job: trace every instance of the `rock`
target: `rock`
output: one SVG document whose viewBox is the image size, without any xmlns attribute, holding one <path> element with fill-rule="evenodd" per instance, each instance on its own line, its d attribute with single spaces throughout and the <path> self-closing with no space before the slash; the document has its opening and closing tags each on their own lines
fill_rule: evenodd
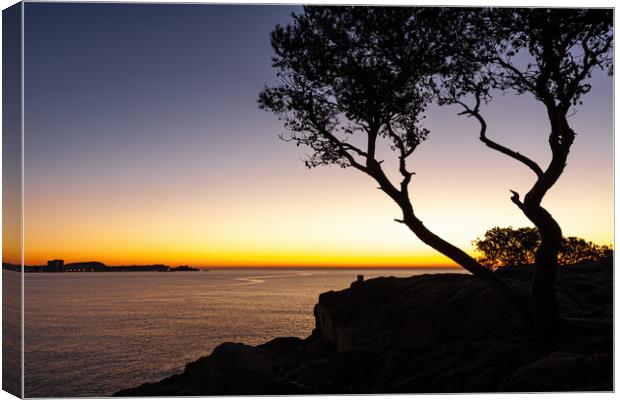
<svg viewBox="0 0 620 400">
<path fill-rule="evenodd" d="M 523 391 L 612 390 L 613 386 L 613 268 L 610 262 L 561 268 L 558 274 L 558 297 L 564 319 L 553 347 L 544 349 L 536 347 L 531 326 L 519 317 L 512 306 L 473 276 L 465 274 L 432 274 L 403 278 L 386 277 L 355 282 L 350 289 L 322 293 L 314 310 L 316 326 L 309 338 L 279 338 L 255 347 L 237 343 L 226 343 L 217 347 L 212 354 L 187 365 L 183 373 L 162 380 L 119 392 L 117 396 L 244 395 L 274 394 L 417 393 Z M 497 272 L 518 290 L 529 290 L 532 267 L 511 267 Z"/>
<path fill-rule="evenodd" d="M 532 392 L 565 391 L 612 390 L 613 358 L 611 354 L 594 354 L 586 355 L 571 353 L 555 352 L 545 357 L 522 367 L 504 380 L 500 387 L 500 391 L 523 391 Z"/>
<path fill-rule="evenodd" d="M 329 341 L 325 339 L 319 338 L 319 339 L 310 343 L 305 347 L 306 353 L 306 359 L 311 362 L 317 360 L 324 359 L 332 355 L 336 352 L 336 348 L 333 342 Z"/>
<path fill-rule="evenodd" d="M 314 388 L 316 393 L 369 393 L 378 365 L 378 356 L 374 353 L 362 350 L 348 350 L 348 351 L 336 353 L 331 357 L 315 361 L 309 362 L 301 366 L 295 374 L 293 379 L 305 386 Z"/>
<path fill-rule="evenodd" d="M 294 337 L 279 337 L 281 338 L 276 338 L 264 344 L 257 346 L 259 348 L 265 349 L 275 353 L 282 356 L 286 356 L 291 354 L 299 350 L 304 350 L 304 340 Z"/>
<path fill-rule="evenodd" d="M 183 373 L 164 380 L 157 384 L 147 384 L 134 389 L 118 392 L 117 396 L 140 396 L 201 395 L 215 394 L 224 395 L 275 395 L 292 393 L 296 394 L 309 393 L 306 389 L 280 378 L 283 366 L 288 355 L 281 352 L 284 347 L 289 347 L 294 342 L 300 343 L 302 339 L 292 340 L 282 338 L 257 347 L 248 346 L 240 343 L 225 343 L 217 347 L 210 356 L 202 358 L 194 362 L 188 363 Z"/>
</svg>

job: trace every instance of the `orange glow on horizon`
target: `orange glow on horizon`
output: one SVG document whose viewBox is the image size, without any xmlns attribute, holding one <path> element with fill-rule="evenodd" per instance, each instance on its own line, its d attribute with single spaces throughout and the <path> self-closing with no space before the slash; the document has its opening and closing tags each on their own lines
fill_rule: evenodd
<svg viewBox="0 0 620 400">
<path fill-rule="evenodd" d="M 111 266 L 130 265 L 164 264 L 173 266 L 180 265 L 188 265 L 204 268 L 274 268 L 292 267 L 309 268 L 313 267 L 326 268 L 332 267 L 341 268 L 426 268 L 458 267 L 453 262 L 440 254 L 436 254 L 431 250 L 416 256 L 409 254 L 401 254 L 391 255 L 363 253 L 353 254 L 334 252 L 320 254 L 299 252 L 285 252 L 247 250 L 226 254 L 221 254 L 205 252 L 192 254 L 167 250 L 162 250 L 151 256 L 145 256 L 143 251 L 132 253 L 127 250 L 121 252 L 121 256 L 115 251 L 99 251 L 97 258 L 87 251 L 71 250 L 55 253 L 51 256 L 46 252 L 41 253 L 27 252 L 26 265 L 44 265 L 48 260 L 58 258 L 63 259 L 67 263 L 85 261 L 99 261 Z"/>
<path fill-rule="evenodd" d="M 138 192 L 136 188 L 119 186 L 109 193 L 76 190 L 71 192 L 46 191 L 44 195 L 26 194 L 25 219 L 25 264 L 42 266 L 47 260 L 59 258 L 68 262 L 99 261 L 111 266 L 144 264 L 190 265 L 208 268 L 229 267 L 456 267 L 455 263 L 422 243 L 411 231 L 393 220 L 399 217 L 398 208 L 365 177 L 352 171 L 327 168 L 308 171 L 295 163 L 290 174 L 273 177 L 256 177 L 262 183 L 244 188 L 227 186 L 225 191 L 216 192 L 193 185 L 149 186 Z M 434 171 L 434 176 L 421 173 L 416 182 L 416 210 L 427 227 L 473 256 L 472 241 L 493 226 L 530 226 L 529 222 L 509 200 L 501 187 L 492 187 L 481 192 L 473 191 L 465 179 L 453 181 L 450 187 L 440 186 L 442 172 Z M 599 187 L 598 192 L 590 191 L 575 192 L 572 186 L 561 181 L 549 194 L 546 204 L 563 227 L 565 236 L 579 236 L 600 244 L 613 244 L 613 207 L 604 200 L 613 198 L 611 187 Z M 583 205 L 591 201 L 594 196 L 602 207 L 585 209 Z M 520 184 L 526 187 L 530 177 L 525 175 Z M 460 171 L 445 171 L 452 176 Z"/>
</svg>

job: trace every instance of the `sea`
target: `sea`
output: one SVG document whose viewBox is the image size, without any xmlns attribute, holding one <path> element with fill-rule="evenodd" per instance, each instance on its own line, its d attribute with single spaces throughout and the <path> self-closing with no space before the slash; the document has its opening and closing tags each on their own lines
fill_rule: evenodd
<svg viewBox="0 0 620 400">
<path fill-rule="evenodd" d="M 109 396 L 121 389 L 133 387 L 148 381 L 152 382 L 182 371 L 186 363 L 207 355 L 219 344 L 225 342 L 240 342 L 255 346 L 281 336 L 307 337 L 314 327 L 313 307 L 322 291 L 347 289 L 360 273 L 367 279 L 379 276 L 406 276 L 442 272 L 447 270 L 310 270 L 279 269 L 275 270 L 215 270 L 195 272 L 31 273 L 25 275 L 25 397 L 68 397 Z M 19 273 L 3 271 L 4 281 L 19 283 Z"/>
</svg>

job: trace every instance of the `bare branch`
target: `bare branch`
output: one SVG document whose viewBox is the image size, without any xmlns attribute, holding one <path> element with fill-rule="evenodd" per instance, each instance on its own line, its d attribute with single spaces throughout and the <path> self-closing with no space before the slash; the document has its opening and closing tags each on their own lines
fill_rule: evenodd
<svg viewBox="0 0 620 400">
<path fill-rule="evenodd" d="M 406 166 L 406 158 L 410 156 L 413 152 L 415 150 L 415 146 L 411 146 L 410 149 L 406 149 L 405 144 L 403 140 L 393 129 L 389 121 L 386 125 L 388 134 L 395 142 L 395 144 L 399 151 L 399 171 L 403 177 L 403 179 L 400 184 L 401 188 L 401 192 L 406 194 L 408 191 L 408 186 L 414 173 L 408 170 Z"/>
<path fill-rule="evenodd" d="M 512 194 L 511 198 L 510 198 L 512 202 L 516 205 L 521 209 L 524 207 L 523 203 L 521 202 L 519 193 L 515 192 L 517 191 L 510 190 L 510 191 Z"/>
<path fill-rule="evenodd" d="M 462 101 L 457 101 L 464 109 L 463 113 L 476 118 L 480 125 L 479 140 L 490 148 L 508 156 L 522 163 L 531 169 L 535 173 L 537 177 L 541 177 L 543 174 L 542 168 L 534 161 L 518 152 L 497 143 L 486 136 L 487 125 L 486 122 L 479 111 L 480 101 L 480 96 L 476 95 L 477 100 L 476 105 L 473 109 L 468 106 Z"/>
</svg>

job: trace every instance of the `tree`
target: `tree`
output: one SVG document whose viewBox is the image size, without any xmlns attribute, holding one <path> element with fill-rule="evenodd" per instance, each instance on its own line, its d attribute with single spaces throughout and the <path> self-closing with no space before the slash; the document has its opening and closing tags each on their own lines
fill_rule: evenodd
<svg viewBox="0 0 620 400">
<path fill-rule="evenodd" d="M 489 9 L 444 10 L 444 18 L 450 18 L 452 22 L 443 33 L 445 42 L 453 44 L 449 67 L 444 70 L 443 102 L 460 104 L 463 108 L 462 114 L 475 118 L 480 126 L 479 138 L 487 146 L 521 163 L 534 173 L 536 180 L 522 200 L 518 192 L 512 191 L 512 201 L 534 225 L 540 234 L 540 243 L 535 252 L 535 270 L 532 288 L 539 328 L 553 334 L 557 312 L 555 281 L 559 255 L 562 245 L 562 231 L 556 220 L 541 204 L 544 197 L 562 175 L 576 134 L 569 121 L 570 112 L 582 102 L 582 96 L 590 91 L 591 87 L 588 81 L 594 71 L 600 69 L 611 73 L 613 66 L 613 10 L 596 9 L 488 8 Z M 530 158 L 487 137 L 487 125 L 481 111 L 481 104 L 489 100 L 493 90 L 510 91 L 520 94 L 531 94 L 545 108 L 549 124 L 548 140 L 552 159 L 545 168 Z"/>
<path fill-rule="evenodd" d="M 414 174 L 408 164 L 408 159 L 426 138 L 429 132 L 422 124 L 423 114 L 427 106 L 434 98 L 432 81 L 445 65 L 445 43 L 439 40 L 434 25 L 438 14 L 434 9 L 363 7 L 304 7 L 304 13 L 293 16 L 293 22 L 285 27 L 277 26 L 270 36 L 275 54 L 273 62 L 280 84 L 264 88 L 259 97 L 259 107 L 275 113 L 290 132 L 284 139 L 309 148 L 312 152 L 304 162 L 310 168 L 322 165 L 335 165 L 354 168 L 370 176 L 378 185 L 400 208 L 403 218 L 395 220 L 405 225 L 423 242 L 454 261 L 520 306 L 524 306 L 523 296 L 516 293 L 504 280 L 466 253 L 427 228 L 415 213 L 409 188 Z M 378 149 L 386 144 L 389 148 L 400 180 L 396 183 L 390 178 Z"/>
<path fill-rule="evenodd" d="M 529 227 L 515 229 L 511 227 L 505 228 L 495 227 L 485 232 L 484 238 L 478 238 L 472 242 L 481 256 L 477 259 L 481 264 L 494 269 L 509 266 L 527 265 L 535 263 L 535 252 L 540 244 L 540 237 L 538 232 L 535 228 Z M 562 239 L 562 244 L 558 256 L 558 265 L 567 265 L 599 261 L 611 255 L 612 251 L 609 246 L 595 244 L 578 237 L 567 237 Z"/>
<path fill-rule="evenodd" d="M 567 237 L 562 239 L 562 245 L 558 257 L 558 261 L 559 265 L 568 265 L 589 262 L 596 262 L 612 256 L 613 255 L 613 251 L 611 247 L 606 245 L 598 245 L 577 237 Z"/>
<path fill-rule="evenodd" d="M 477 259 L 481 264 L 494 269 L 507 266 L 523 265 L 532 264 L 534 261 L 534 254 L 535 250 L 539 244 L 540 240 L 537 230 L 534 228 L 527 227 L 515 229 L 511 227 L 505 228 L 495 227 L 485 232 L 483 239 L 477 238 L 473 243 L 477 251 L 482 255 Z"/>
<path fill-rule="evenodd" d="M 424 111 L 431 101 L 461 105 L 463 114 L 475 118 L 480 126 L 479 139 L 489 147 L 521 163 L 534 173 L 536 181 L 523 199 L 513 190 L 511 200 L 532 221 L 541 237 L 534 254 L 535 270 L 532 287 L 532 301 L 537 330 L 544 341 L 552 336 L 557 322 L 557 302 L 555 294 L 555 279 L 563 236 L 560 226 L 542 204 L 543 197 L 562 175 L 575 134 L 569 123 L 569 113 L 590 89 L 588 79 L 596 68 L 612 70 L 611 10 L 402 8 L 352 7 L 305 7 L 302 14 L 293 16 L 293 22 L 286 27 L 278 26 L 272 33 L 271 39 L 275 54 L 272 65 L 278 70 L 279 84 L 262 90 L 259 106 L 278 115 L 291 133 L 284 139 L 308 147 L 313 151 L 305 162 L 308 167 L 334 164 L 344 167 L 352 167 L 369 175 L 399 207 L 403 216 L 396 221 L 404 224 L 425 243 L 454 261 L 524 308 L 524 300 L 499 277 L 472 257 L 428 229 L 415 213 L 409 189 L 413 174 L 408 165 L 409 158 L 430 133 L 422 124 Z M 489 138 L 481 108 L 496 91 L 530 93 L 545 108 L 549 122 L 550 163 L 544 168 L 532 159 Z M 378 149 L 387 144 L 392 152 L 400 182 L 393 182 Z M 523 63 L 525 55 L 531 60 Z"/>
</svg>

